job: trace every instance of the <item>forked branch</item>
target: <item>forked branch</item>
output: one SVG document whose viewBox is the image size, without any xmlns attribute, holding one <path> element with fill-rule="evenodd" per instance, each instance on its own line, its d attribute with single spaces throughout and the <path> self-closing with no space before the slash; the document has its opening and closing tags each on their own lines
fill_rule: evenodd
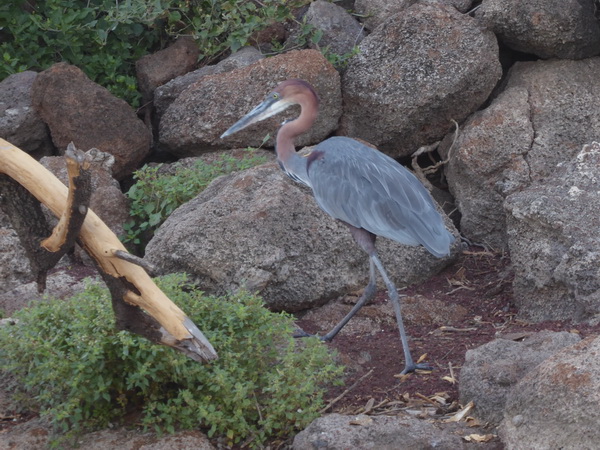
<svg viewBox="0 0 600 450">
<path fill-rule="evenodd" d="M 118 327 L 143 335 L 152 341 L 173 347 L 197 361 L 209 361 L 217 358 L 216 352 L 204 335 L 179 307 L 172 302 L 155 284 L 140 263 L 140 259 L 124 257 L 127 251 L 117 237 L 92 210 L 88 208 L 91 191 L 89 180 L 89 163 L 83 153 L 70 146 L 66 155 L 70 184 L 68 188 L 31 156 L 4 140 L 0 138 L 0 206 L 7 209 L 39 279 L 45 282 L 45 273 L 58 262 L 64 253 L 72 249 L 75 241 L 91 256 L 111 292 Z M 51 235 L 39 203 L 46 206 L 59 220 Z"/>
</svg>

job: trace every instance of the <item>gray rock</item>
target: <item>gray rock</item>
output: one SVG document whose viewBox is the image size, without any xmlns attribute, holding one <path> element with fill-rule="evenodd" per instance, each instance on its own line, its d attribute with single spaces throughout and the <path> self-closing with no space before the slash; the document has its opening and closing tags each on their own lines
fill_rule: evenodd
<svg viewBox="0 0 600 450">
<path fill-rule="evenodd" d="M 393 16 L 417 2 L 417 0 L 355 0 L 355 10 L 360 16 L 367 30 L 371 31 L 373 30 Z"/>
<path fill-rule="evenodd" d="M 443 141 L 442 147 L 447 157 L 449 145 L 454 142 L 446 168 L 446 174 L 450 190 L 461 214 L 460 225 L 461 232 L 472 241 L 498 249 L 506 249 L 508 244 L 506 233 L 506 216 L 502 205 L 506 196 L 530 184 L 530 168 L 526 158 L 535 136 L 531 117 L 532 113 L 527 90 L 520 87 L 513 87 L 502 92 L 489 107 L 472 115 L 461 128 L 455 142 L 453 134 Z"/>
<path fill-rule="evenodd" d="M 593 1 L 569 0 L 484 0 L 476 12 L 476 17 L 492 29 L 502 43 L 515 50 L 536 55 L 542 58 L 580 59 L 598 55 L 600 51 L 600 25 L 595 16 L 595 6 Z"/>
<path fill-rule="evenodd" d="M 362 26 L 342 7 L 330 2 L 322 0 L 317 0 L 310 4 L 309 8 L 305 16 L 306 22 L 322 32 L 321 40 L 318 42 L 319 48 L 327 48 L 330 53 L 341 55 L 349 53 L 365 36 Z"/>
<path fill-rule="evenodd" d="M 556 165 L 574 157 L 584 144 L 600 139 L 600 110 L 596 107 L 600 102 L 600 92 L 595 88 L 600 67 L 600 57 L 577 61 L 544 61 L 516 63 L 509 72 L 503 90 L 485 110 L 475 113 L 462 125 L 447 167 L 447 179 L 461 214 L 461 230 L 468 239 L 500 249 L 507 249 L 506 220 L 502 205 L 506 196 L 525 188 L 535 181 L 551 177 Z M 440 151 L 445 157 L 454 138 L 453 134 L 448 136 L 441 145 Z"/>
<path fill-rule="evenodd" d="M 341 110 L 341 96 L 339 74 L 320 52 L 312 49 L 285 53 L 230 72 L 204 77 L 184 90 L 171 105 L 162 117 L 159 129 L 161 142 L 167 150 L 180 157 L 195 156 L 204 152 L 218 150 L 225 148 L 260 147 L 268 133 L 273 137 L 282 120 L 297 117 L 299 109 L 294 108 L 250 127 L 225 139 L 220 139 L 220 135 L 229 127 L 264 99 L 267 94 L 280 82 L 290 78 L 301 78 L 311 83 L 320 96 L 320 113 L 312 129 L 297 139 L 298 146 L 320 141 L 336 129 Z M 275 140 L 271 138 L 267 145 L 273 146 Z"/>
<path fill-rule="evenodd" d="M 0 450 L 13 450 L 17 449 L 40 450 L 44 450 L 48 448 L 51 434 L 50 427 L 40 419 L 36 418 L 10 429 L 4 433 L 0 442 Z"/>
<path fill-rule="evenodd" d="M 35 281 L 23 282 L 12 289 L 0 293 L 0 307 L 6 314 L 11 315 L 15 312 L 31 305 L 49 298 L 65 299 L 70 297 L 85 290 L 86 282 L 83 276 L 96 277 L 98 273 L 93 269 L 80 266 L 67 268 L 67 266 L 61 262 L 60 264 L 61 268 L 48 274 L 46 281 L 46 289 L 43 294 L 38 292 L 37 284 Z"/>
<path fill-rule="evenodd" d="M 571 159 L 580 151 L 582 146 L 593 141 L 600 141 L 600 110 L 596 107 L 600 102 L 600 92 L 596 89 L 598 74 L 600 70 L 600 56 L 579 61 L 561 60 L 526 62 L 518 62 L 511 68 L 505 88 L 520 87 L 527 89 L 531 114 L 531 121 L 535 135 L 526 157 L 533 179 L 541 179 L 552 175 L 557 164 Z"/>
<path fill-rule="evenodd" d="M 394 157 L 410 155 L 419 147 L 441 139 L 452 125 L 452 120 L 461 121 L 478 108 L 488 97 L 501 75 L 496 38 L 490 31 L 482 29 L 475 19 L 459 13 L 452 7 L 437 3 L 418 3 L 393 16 L 360 43 L 360 53 L 352 58 L 342 80 L 344 107 L 340 130 L 341 134 L 364 139 Z"/>
<path fill-rule="evenodd" d="M 502 421 L 504 408 L 507 397 L 516 384 L 530 371 L 543 361 L 564 348 L 578 343 L 581 339 L 578 335 L 566 332 L 543 331 L 527 337 L 520 342 L 500 338 L 473 349 L 467 351 L 465 361 L 460 372 L 460 381 L 459 388 L 461 405 L 473 401 L 475 405 L 474 415 L 481 420 L 497 425 Z"/>
<path fill-rule="evenodd" d="M 590 337 L 577 344 L 560 351 L 528 373 L 511 391 L 507 400 L 504 419 L 500 431 L 501 437 L 508 450 L 527 449 L 547 449 L 551 450 L 566 449 L 596 449 L 600 440 L 600 409 L 596 407 L 600 402 L 600 337 Z"/>
<path fill-rule="evenodd" d="M 134 110 L 124 101 L 114 96 L 106 89 L 93 82 L 79 68 L 63 63 L 58 63 L 38 75 L 35 80 L 32 90 L 32 103 L 51 130 L 53 142 L 62 154 L 71 141 L 78 148 L 85 149 L 96 148 L 115 156 L 114 176 L 119 180 L 131 173 L 150 152 L 151 132 L 137 116 Z"/>
<path fill-rule="evenodd" d="M 329 414 L 315 420 L 304 430 L 299 433 L 294 439 L 292 449 L 297 450 L 309 450 L 313 449 L 334 450 L 359 449 L 395 450 L 400 449 L 442 449 L 453 450 L 467 448 L 465 444 L 460 437 L 438 427 L 434 424 L 413 417 L 401 415 L 393 416 L 371 416 L 365 415 L 349 416 L 338 414 Z"/>
<path fill-rule="evenodd" d="M 82 435 L 77 439 L 77 447 L 93 450 L 214 450 L 214 446 L 210 442 L 206 435 L 198 431 L 186 431 L 159 436 L 155 433 L 121 429 L 108 429 Z M 0 441 L 0 450 L 26 449 L 31 450 L 44 450 L 49 448 L 50 438 L 52 434 L 51 427 L 39 419 L 33 419 L 25 423 L 9 429 Z"/>
<path fill-rule="evenodd" d="M 217 64 L 206 66 L 196 70 L 177 77 L 157 88 L 154 93 L 154 105 L 156 109 L 157 116 L 160 118 L 175 99 L 189 86 L 205 76 L 226 72 L 246 66 L 256 62 L 264 57 L 258 50 L 253 47 L 245 47 Z"/>
<path fill-rule="evenodd" d="M 419 0 L 356 0 L 354 3 L 354 9 L 365 26 L 367 30 L 372 31 L 380 25 L 405 9 L 414 4 Z M 437 2 L 452 6 L 462 13 L 467 12 L 471 6 L 473 2 L 472 0 L 420 0 L 422 3 L 426 2 L 433 3 Z"/>
<path fill-rule="evenodd" d="M 600 144 L 595 142 L 591 145 L 585 145 L 579 154 L 572 160 L 559 166 L 553 177 L 534 184 L 525 190 L 508 196 L 505 202 L 510 253 L 515 275 L 513 286 L 516 303 L 521 317 L 535 321 L 569 319 L 577 321 L 590 320 L 597 322 L 600 317 L 600 230 L 597 225 L 600 221 L 600 180 L 597 175 L 600 164 Z"/>
<path fill-rule="evenodd" d="M 92 162 L 90 169 L 91 171 L 91 179 L 92 195 L 90 201 L 90 207 L 115 234 L 120 235 L 123 233 L 123 224 L 130 219 L 129 212 L 129 202 L 126 196 L 122 192 L 119 184 L 112 176 L 112 167 L 115 161 L 111 154 L 101 152 L 97 149 L 89 149 L 88 153 Z M 68 185 L 68 177 L 66 167 L 66 162 L 64 157 L 46 157 L 39 161 L 43 165 L 55 175 L 66 185 Z"/>
<path fill-rule="evenodd" d="M 168 434 L 159 436 L 154 433 L 145 433 L 134 430 L 118 429 L 116 430 L 105 430 L 84 435 L 78 442 L 81 448 L 93 450 L 112 450 L 116 449 L 123 450 L 214 450 L 215 448 L 210 442 L 206 435 L 198 431 L 184 431 L 169 435 Z"/>
<path fill-rule="evenodd" d="M 22 283 L 32 281 L 34 277 L 28 258 L 17 234 L 14 230 L 6 214 L 0 210 L 0 293 L 13 289 Z M 7 311 L 7 306 L 4 301 L 0 301 L 0 309 Z"/>
<path fill-rule="evenodd" d="M 166 48 L 155 53 L 143 56 L 136 62 L 136 75 L 138 80 L 139 88 L 143 95 L 144 99 L 152 99 L 154 91 L 157 87 L 163 85 L 173 79 L 189 72 L 196 66 L 199 55 L 199 50 L 195 41 L 189 36 L 182 36 L 173 44 Z"/>
<path fill-rule="evenodd" d="M 33 109 L 31 101 L 31 88 L 38 73 L 31 71 L 25 71 L 9 76 L 0 82 L 0 137 L 37 158 L 47 155 L 51 155 L 54 149 L 48 128 L 38 113 Z"/>
<path fill-rule="evenodd" d="M 368 257 L 354 242 L 345 226 L 336 221 L 320 210 L 308 190 L 292 182 L 273 162 L 217 179 L 199 196 L 177 209 L 158 230 L 146 249 L 146 258 L 164 272 L 188 272 L 206 292 L 221 294 L 244 287 L 261 294 L 269 307 L 278 310 L 297 311 L 318 305 L 351 290 L 365 287 L 368 277 Z M 382 262 L 388 269 L 391 277 L 401 285 L 425 279 L 453 261 L 458 245 L 457 241 L 451 257 L 437 259 L 420 247 L 408 247 L 386 239 L 379 239 L 378 245 Z"/>
</svg>

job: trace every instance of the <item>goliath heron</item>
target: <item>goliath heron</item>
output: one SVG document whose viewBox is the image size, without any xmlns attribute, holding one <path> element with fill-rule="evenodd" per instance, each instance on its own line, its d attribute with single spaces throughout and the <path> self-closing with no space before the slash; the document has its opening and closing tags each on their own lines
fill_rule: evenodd
<svg viewBox="0 0 600 450">
<path fill-rule="evenodd" d="M 301 108 L 299 117 L 283 124 L 277 133 L 276 150 L 279 166 L 294 180 L 310 187 L 319 206 L 327 213 L 347 226 L 356 242 L 370 257 L 370 280 L 363 293 L 356 304 L 334 329 L 320 339 L 330 342 L 342 328 L 376 293 L 376 268 L 381 275 L 386 285 L 395 313 L 405 358 L 404 374 L 419 369 L 430 369 L 428 365 L 415 363 L 412 359 L 402 319 L 398 292 L 385 270 L 377 254 L 375 246 L 376 236 L 382 236 L 410 246 L 422 245 L 436 257 L 442 257 L 449 254 L 454 237 L 446 228 L 428 191 L 412 173 L 392 158 L 351 138 L 341 137 L 332 137 L 320 143 L 307 155 L 301 156 L 295 150 L 294 139 L 312 126 L 317 116 L 319 99 L 311 85 L 302 80 L 291 79 L 281 83 L 267 96 L 265 100 L 226 131 L 220 138 L 226 137 L 252 124 L 270 117 L 295 104 L 299 104 Z"/>
</svg>

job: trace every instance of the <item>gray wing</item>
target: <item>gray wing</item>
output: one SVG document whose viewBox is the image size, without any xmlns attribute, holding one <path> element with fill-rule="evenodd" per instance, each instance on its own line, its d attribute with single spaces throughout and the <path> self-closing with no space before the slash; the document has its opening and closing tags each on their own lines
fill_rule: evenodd
<svg viewBox="0 0 600 450">
<path fill-rule="evenodd" d="M 355 226 L 408 245 L 423 245 L 433 254 L 440 257 L 448 254 L 450 245 L 454 239 L 445 226 L 442 218 L 436 209 L 429 193 L 413 174 L 396 161 L 380 152 L 350 138 L 334 137 L 323 142 L 313 149 L 314 156 L 309 158 L 308 174 L 316 201 L 323 210 L 335 218 Z"/>
</svg>

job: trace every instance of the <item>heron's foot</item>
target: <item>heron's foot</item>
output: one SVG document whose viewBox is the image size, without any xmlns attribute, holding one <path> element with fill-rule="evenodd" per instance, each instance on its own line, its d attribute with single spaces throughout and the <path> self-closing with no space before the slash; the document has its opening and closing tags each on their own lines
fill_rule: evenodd
<svg viewBox="0 0 600 450">
<path fill-rule="evenodd" d="M 314 337 L 319 339 L 320 341 L 325 342 L 331 342 L 334 336 L 329 336 L 329 334 L 324 336 L 320 336 L 316 334 L 311 334 L 306 332 L 300 328 L 296 328 L 293 334 L 294 339 L 295 338 L 299 338 Z"/>
<path fill-rule="evenodd" d="M 417 370 L 423 370 L 430 371 L 434 369 L 426 363 L 410 363 L 412 364 L 407 364 L 404 369 L 401 373 L 401 375 L 404 375 L 409 373 L 414 372 Z"/>
<path fill-rule="evenodd" d="M 301 329 L 302 328 L 297 327 L 294 331 L 292 336 L 295 338 L 301 338 L 310 337 L 314 337 L 315 335 L 308 333 Z"/>
</svg>

